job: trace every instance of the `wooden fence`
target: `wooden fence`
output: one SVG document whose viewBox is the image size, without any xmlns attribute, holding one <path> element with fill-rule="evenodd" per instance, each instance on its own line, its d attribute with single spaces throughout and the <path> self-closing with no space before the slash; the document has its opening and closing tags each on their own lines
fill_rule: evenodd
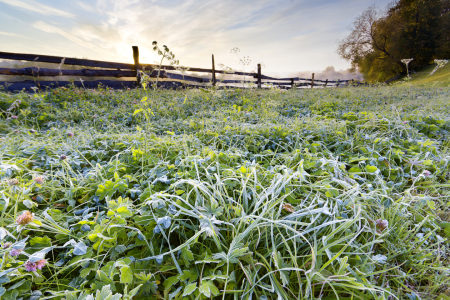
<svg viewBox="0 0 450 300">
<path fill-rule="evenodd" d="M 36 80 L 15 81 L 9 82 L 0 81 L 0 86 L 5 86 L 8 91 L 30 90 L 36 88 L 50 88 L 72 84 L 79 87 L 90 88 L 97 88 L 99 84 L 115 89 L 132 88 L 139 87 L 142 74 L 154 78 L 158 76 L 166 80 L 159 82 L 158 86 L 167 88 L 188 87 L 197 87 L 208 84 L 232 87 L 238 84 L 247 88 L 251 86 L 262 88 L 273 86 L 277 86 L 284 89 L 304 87 L 336 87 L 352 85 L 361 85 L 360 81 L 350 80 L 334 81 L 314 79 L 314 72 L 310 79 L 296 77 L 292 78 L 279 78 L 271 77 L 261 74 L 261 65 L 258 64 L 257 73 L 252 73 L 235 71 L 229 72 L 222 70 L 215 70 L 214 55 L 212 55 L 212 69 L 194 68 L 189 68 L 188 72 L 210 73 L 212 78 L 204 78 L 176 73 L 169 71 L 177 71 L 177 66 L 162 65 L 160 70 L 158 65 L 150 64 L 139 64 L 139 50 L 137 46 L 132 46 L 133 52 L 134 64 L 102 61 L 42 55 L 0 52 L 0 59 L 40 62 L 60 64 L 60 69 L 51 69 L 34 67 L 20 68 L 0 68 L 0 75 L 27 76 L 33 76 Z M 133 78 L 137 80 L 100 80 L 86 81 L 82 80 L 66 81 L 54 81 L 40 80 L 39 77 L 58 77 L 60 76 L 95 77 Z M 218 80 L 216 74 L 245 76 L 239 80 Z M 95 67 L 95 69 L 81 69 L 73 70 L 61 69 L 61 65 L 74 65 L 88 67 Z"/>
</svg>

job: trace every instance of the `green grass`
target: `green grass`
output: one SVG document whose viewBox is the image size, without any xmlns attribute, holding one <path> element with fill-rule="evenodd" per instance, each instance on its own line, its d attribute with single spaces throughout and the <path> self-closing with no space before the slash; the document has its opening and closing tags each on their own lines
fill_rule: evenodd
<svg viewBox="0 0 450 300">
<path fill-rule="evenodd" d="M 436 68 L 435 64 L 434 64 L 420 70 L 416 73 L 412 72 L 410 75 L 411 79 L 409 82 L 411 85 L 419 87 L 450 87 L 450 64 L 447 64 L 442 68 L 438 70 L 432 75 L 429 74 Z M 406 76 L 396 81 L 396 83 L 406 87 L 408 84 L 406 81 Z"/>
<path fill-rule="evenodd" d="M 265 90 L 112 91 L 107 89 L 82 90 L 69 87 L 35 94 L 0 92 L 0 230 L 1 243 L 0 290 L 3 299 L 232 299 L 436 299 L 437 295 L 449 296 L 450 180 L 450 88 L 388 87 L 301 90 L 297 91 Z"/>
</svg>

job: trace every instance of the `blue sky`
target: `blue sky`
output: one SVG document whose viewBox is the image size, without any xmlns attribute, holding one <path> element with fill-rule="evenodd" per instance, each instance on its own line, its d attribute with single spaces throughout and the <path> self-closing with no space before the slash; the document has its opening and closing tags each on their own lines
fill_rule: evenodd
<svg viewBox="0 0 450 300">
<path fill-rule="evenodd" d="M 346 69 L 350 65 L 336 54 L 336 42 L 345 36 L 354 18 L 373 3 L 383 9 L 391 0 L 208 0 L 65 0 L 0 0 L 0 51 L 53 55 L 71 57 L 85 57 L 93 59 L 132 62 L 132 45 L 139 45 L 142 62 L 152 63 L 158 59 L 151 46 L 152 41 L 157 40 L 160 45 L 166 44 L 176 55 L 183 66 L 211 68 L 211 54 L 215 55 L 216 64 L 221 63 L 236 69 L 242 69 L 236 56 L 229 51 L 235 47 L 240 48 L 239 56 L 249 56 L 251 63 L 245 69 L 251 71 L 261 61 L 266 67 L 263 73 L 280 75 L 301 71 L 320 71 L 331 65 L 339 69 Z"/>
</svg>

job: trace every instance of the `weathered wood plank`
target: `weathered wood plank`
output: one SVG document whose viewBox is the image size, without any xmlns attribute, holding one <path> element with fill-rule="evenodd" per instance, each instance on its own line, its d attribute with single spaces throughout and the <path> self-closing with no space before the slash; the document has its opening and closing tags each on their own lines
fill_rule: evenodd
<svg viewBox="0 0 450 300">
<path fill-rule="evenodd" d="M 84 59 L 70 58 L 65 58 L 64 64 L 69 65 L 79 65 L 83 66 L 103 68 L 122 69 L 131 70 L 134 68 L 134 64 L 130 64 L 113 62 L 101 61 Z M 41 62 L 54 63 L 60 64 L 64 57 L 53 56 L 33 54 L 23 54 L 4 52 L 0 52 L 0 59 L 18 60 L 31 61 Z"/>
<path fill-rule="evenodd" d="M 39 86 L 41 89 L 62 87 L 70 85 L 73 85 L 77 87 L 82 87 L 91 89 L 98 88 L 100 83 L 105 86 L 115 89 L 134 88 L 136 87 L 136 81 L 122 81 L 100 80 L 95 81 L 74 81 L 73 83 L 68 81 L 30 81 L 8 82 L 0 82 L 0 86 L 5 86 L 8 91 L 20 91 L 24 89 L 27 91 L 31 91 L 35 87 Z"/>
<path fill-rule="evenodd" d="M 43 90 L 66 86 L 75 86 L 79 88 L 84 88 L 91 89 L 98 88 L 99 84 L 105 87 L 116 89 L 136 88 L 136 81 L 122 81 L 100 80 L 95 81 L 76 81 L 72 82 L 66 81 L 36 81 L 38 82 L 31 81 L 9 82 L 0 82 L 0 86 L 5 86 L 8 91 L 21 91 L 23 90 L 31 92 L 33 88 L 39 86 Z M 159 88 L 173 89 L 180 88 L 196 88 L 201 87 L 201 85 L 191 84 L 182 84 L 181 82 L 169 81 L 162 81 L 158 83 Z M 275 81 L 274 85 L 283 88 L 288 88 L 291 83 L 276 83 Z M 306 87 L 310 86 L 310 83 L 297 83 L 296 87 Z M 219 89 L 234 88 L 233 86 L 227 86 L 218 86 Z M 316 86 L 323 86 L 325 85 L 319 84 Z M 263 83 L 262 88 L 266 88 Z M 257 83 L 257 80 L 252 82 Z"/>
<path fill-rule="evenodd" d="M 16 69 L 12 68 L 0 68 L 0 75 L 6 75 L 37 76 L 47 77 L 62 76 L 75 76 L 96 77 L 94 76 L 103 77 L 135 77 L 136 75 L 135 71 L 106 70 L 94 69 L 67 70 L 65 69 L 51 69 L 41 68 L 29 67 L 27 68 L 20 68 Z"/>
<path fill-rule="evenodd" d="M 228 74 L 232 75 L 249 76 L 255 76 L 258 74 L 254 73 L 242 72 L 237 71 L 230 73 L 228 73 L 222 70 L 215 70 L 216 75 L 217 74 Z M 193 68 L 191 67 L 188 72 L 212 73 L 212 69 L 197 68 Z M 158 69 L 160 65 L 150 64 L 142 64 L 141 62 L 141 66 L 146 70 L 153 69 Z M 165 65 L 161 65 L 161 70 L 171 71 L 176 70 L 177 70 L 175 66 Z"/>
</svg>

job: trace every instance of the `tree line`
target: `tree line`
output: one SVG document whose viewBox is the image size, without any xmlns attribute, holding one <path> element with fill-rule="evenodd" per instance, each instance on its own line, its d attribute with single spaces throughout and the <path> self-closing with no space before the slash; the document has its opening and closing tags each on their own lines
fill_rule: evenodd
<svg viewBox="0 0 450 300">
<path fill-rule="evenodd" d="M 430 64 L 436 59 L 450 59 L 450 0 L 397 0 L 388 5 L 383 11 L 372 5 L 356 18 L 350 28 L 350 33 L 343 39 L 338 42 L 338 54 L 343 58 L 351 62 L 352 70 L 361 72 L 367 81 L 384 81 L 398 74 L 406 74 L 406 65 L 400 60 L 411 58 L 415 59 L 409 65 L 410 69 L 417 69 Z"/>
</svg>

